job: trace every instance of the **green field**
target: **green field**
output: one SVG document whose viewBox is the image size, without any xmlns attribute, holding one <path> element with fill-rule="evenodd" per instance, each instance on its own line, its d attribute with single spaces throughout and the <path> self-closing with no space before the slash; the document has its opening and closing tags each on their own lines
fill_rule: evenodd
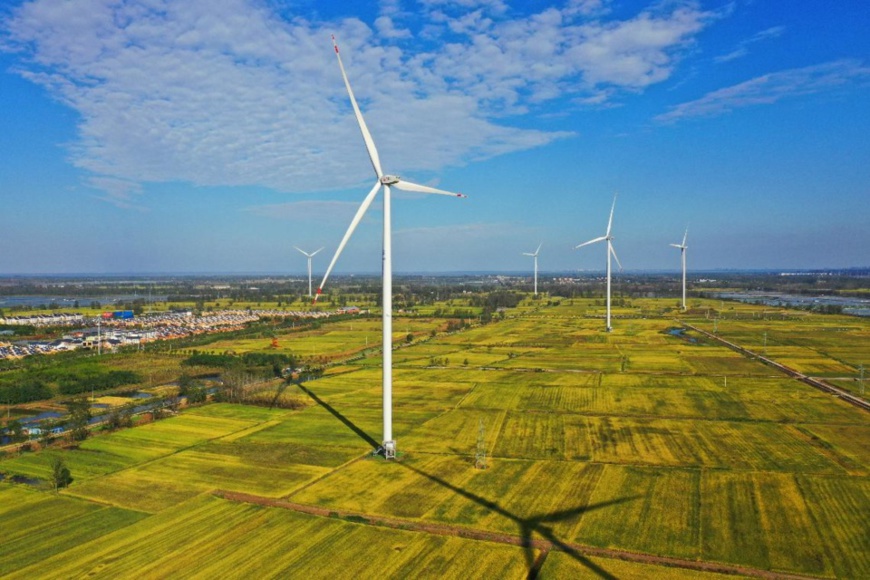
<svg viewBox="0 0 870 580">
<path fill-rule="evenodd" d="M 414 339 L 394 352 L 394 433 L 401 455 L 396 463 L 370 456 L 382 433 L 379 322 L 371 319 L 279 335 L 281 350 L 345 362 L 327 369 L 323 378 L 287 388 L 308 405 L 294 411 L 219 403 L 188 409 L 169 419 L 88 439 L 76 449 L 25 454 L 0 460 L 0 473 L 46 479 L 52 456 L 62 456 L 75 481 L 57 495 L 46 486 L 0 483 L 1 577 L 330 577 L 525 578 L 533 568 L 538 578 L 725 578 L 700 564 L 734 575 L 739 569 L 827 578 L 870 578 L 870 414 L 710 340 L 667 333 L 678 324 L 672 300 L 638 300 L 619 309 L 612 334 L 603 333 L 602 306 L 592 299 L 576 299 L 549 306 L 527 301 L 503 320 L 447 335 L 436 318 L 396 318 L 396 340 Z M 806 373 L 836 379 L 847 376 L 870 350 L 870 324 L 862 319 L 802 313 L 784 320 L 768 308 L 729 304 L 719 323 L 719 335 L 754 351 L 767 331 L 766 356 Z M 266 338 L 216 342 L 214 350 L 242 352 L 269 349 Z M 704 308 L 721 309 L 720 301 L 702 302 L 684 321 L 713 330 Z M 486 450 L 488 470 L 474 469 L 478 446 Z M 223 499 L 225 493 L 247 494 L 244 499 Z"/>
</svg>

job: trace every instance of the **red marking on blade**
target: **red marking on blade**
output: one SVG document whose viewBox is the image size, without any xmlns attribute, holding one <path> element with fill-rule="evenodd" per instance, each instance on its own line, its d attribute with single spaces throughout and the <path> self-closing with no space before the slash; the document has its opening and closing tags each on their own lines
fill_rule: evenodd
<svg viewBox="0 0 870 580">
<path fill-rule="evenodd" d="M 317 290 L 317 294 L 320 295 L 322 292 L 322 288 L 318 288 Z"/>
</svg>

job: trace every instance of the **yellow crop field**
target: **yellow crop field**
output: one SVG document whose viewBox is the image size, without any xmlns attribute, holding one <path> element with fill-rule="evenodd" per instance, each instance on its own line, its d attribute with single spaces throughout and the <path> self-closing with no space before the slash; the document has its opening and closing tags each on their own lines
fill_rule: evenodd
<svg viewBox="0 0 870 580">
<path fill-rule="evenodd" d="M 587 432 L 588 428 L 585 418 L 565 414 L 517 412 L 507 412 L 492 454 L 498 457 L 542 459 L 585 460 L 591 458 L 590 440 Z"/>
<path fill-rule="evenodd" d="M 634 467 L 606 466 L 589 501 L 591 505 L 601 504 L 601 508 L 584 513 L 576 538 L 591 544 L 604 547 L 623 546 L 631 550 L 646 552 L 664 552 L 680 557 L 693 558 L 697 557 L 697 539 L 699 531 L 699 471 L 674 469 L 658 471 Z M 655 505 L 666 505 L 668 509 L 656 509 Z M 645 522 L 641 528 L 634 524 L 639 521 Z"/>
<path fill-rule="evenodd" d="M 287 462 L 274 467 L 265 461 L 251 462 L 228 453 L 203 453 L 190 451 L 175 454 L 140 467 L 119 472 L 72 488 L 70 492 L 76 496 L 144 512 L 155 513 L 171 508 L 201 493 L 217 488 L 272 497 L 278 497 L 324 474 L 327 469 Z M 185 473 L 183 478 L 177 477 L 178 473 Z"/>
<path fill-rule="evenodd" d="M 838 577 L 847 578 L 865 578 L 870 576 L 870 537 L 867 520 L 867 503 L 870 499 L 870 481 L 867 477 L 837 478 L 815 478 L 803 477 L 798 480 L 801 491 L 805 494 L 807 507 L 813 522 L 818 528 L 824 539 L 825 550 L 829 555 L 829 565 Z"/>
<path fill-rule="evenodd" d="M 740 474 L 705 470 L 702 480 L 703 554 L 706 559 L 733 562 L 747 562 L 756 567 L 786 570 L 800 570 L 813 575 L 855 578 L 865 576 L 868 568 L 866 522 L 860 522 L 861 516 L 851 512 L 847 505 L 855 506 L 867 500 L 868 480 L 802 476 L 773 473 Z"/>
<path fill-rule="evenodd" d="M 287 386 L 283 392 L 304 405 L 292 410 L 221 403 L 186 409 L 167 419 L 90 438 L 74 449 L 55 449 L 0 458 L 0 518 L 6 530 L 0 549 L 0 576 L 31 579 L 50 569 L 56 577 L 347 577 L 526 578 L 541 555 L 539 577 L 721 578 L 694 568 L 704 564 L 749 567 L 754 575 L 779 572 L 827 578 L 870 578 L 870 423 L 866 412 L 696 332 L 680 333 L 674 299 L 630 299 L 619 309 L 612 333 L 603 332 L 601 299 L 526 300 L 502 320 L 446 334 L 441 331 L 446 319 L 403 317 L 396 319 L 392 410 L 397 462 L 370 455 L 383 439 L 383 423 L 379 319 L 361 319 L 278 333 L 279 350 L 331 362 L 322 377 Z M 719 335 L 754 351 L 763 348 L 772 359 L 853 387 L 857 366 L 870 349 L 870 321 L 698 299 L 684 320 L 712 331 L 707 306 L 719 319 Z M 273 351 L 270 336 L 221 341 L 205 347 L 219 352 Z M 48 489 L 52 458 L 62 458 L 75 480 L 57 494 Z M 37 486 L 7 483 L 15 475 L 41 479 Z M 168 374 L 181 358 L 168 356 L 158 365 Z M 479 442 L 486 455 L 487 469 L 475 468 Z M 646 561 L 619 561 L 623 550 Z M 550 544 L 544 559 L 533 541 Z M 458 299 L 439 308 L 465 308 Z"/>
<path fill-rule="evenodd" d="M 602 417 L 589 419 L 594 460 L 612 463 L 716 467 L 731 469 L 748 469 L 837 474 L 845 471 L 838 463 L 817 447 L 807 444 L 804 437 L 789 428 L 770 423 L 760 423 Z"/>
<path fill-rule="evenodd" d="M 8 574 L 33 562 L 41 562 L 55 554 L 59 554 L 133 524 L 143 519 L 145 514 L 100 505 L 71 498 L 9 487 L 0 490 L 0 503 L 4 525 L 3 540 L 0 544 L 0 574 L 5 578 Z"/>
</svg>

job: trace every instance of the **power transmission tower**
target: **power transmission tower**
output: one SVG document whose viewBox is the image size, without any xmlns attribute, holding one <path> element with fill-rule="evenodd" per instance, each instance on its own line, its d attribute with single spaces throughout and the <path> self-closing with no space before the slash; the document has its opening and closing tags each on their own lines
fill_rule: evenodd
<svg viewBox="0 0 870 580">
<path fill-rule="evenodd" d="M 482 417 L 479 421 L 479 424 L 477 446 L 475 460 L 475 469 L 487 469 L 486 448 L 485 426 Z"/>
</svg>

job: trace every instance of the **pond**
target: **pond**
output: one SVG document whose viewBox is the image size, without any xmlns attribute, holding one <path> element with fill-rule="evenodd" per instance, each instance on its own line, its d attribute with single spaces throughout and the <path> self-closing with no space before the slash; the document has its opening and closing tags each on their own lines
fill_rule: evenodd
<svg viewBox="0 0 870 580">
<path fill-rule="evenodd" d="M 690 337 L 686 335 L 686 328 L 670 328 L 666 330 L 666 333 L 672 336 L 686 340 L 691 343 L 697 343 L 697 339 Z"/>
<path fill-rule="evenodd" d="M 61 418 L 62 414 L 61 413 L 52 411 L 45 411 L 33 416 L 21 420 L 22 425 L 31 425 L 35 423 L 38 423 L 44 420 Z"/>
<path fill-rule="evenodd" d="M 18 484 L 23 484 L 33 486 L 39 486 L 44 482 L 37 478 L 33 478 L 27 477 L 20 475 L 13 475 L 9 476 L 4 473 L 0 473 L 0 481 L 5 481 L 8 477 L 8 481 Z"/>
</svg>

